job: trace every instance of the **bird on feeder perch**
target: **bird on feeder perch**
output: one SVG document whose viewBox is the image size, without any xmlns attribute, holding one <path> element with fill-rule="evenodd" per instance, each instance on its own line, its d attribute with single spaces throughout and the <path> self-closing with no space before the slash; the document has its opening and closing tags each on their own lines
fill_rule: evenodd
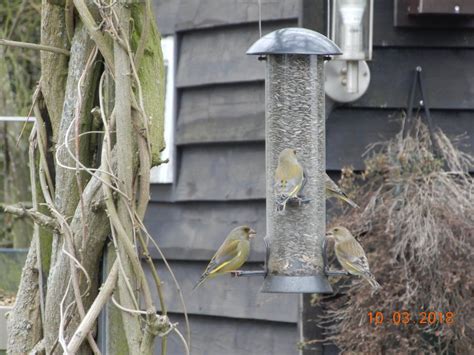
<svg viewBox="0 0 474 355">
<path fill-rule="evenodd" d="M 336 257 L 343 268 L 349 273 L 356 276 L 361 276 L 369 282 L 373 289 L 377 289 L 381 287 L 373 275 L 370 271 L 367 257 L 362 247 L 347 228 L 339 226 L 331 229 L 326 235 L 329 238 L 334 240 L 335 244 L 334 248 Z"/>
<path fill-rule="evenodd" d="M 350 205 L 354 208 L 359 208 L 359 206 L 347 196 L 345 192 L 326 174 L 325 178 L 325 182 L 326 198 L 328 199 L 332 197 L 334 197 L 343 201 Z"/>
<path fill-rule="evenodd" d="M 306 199 L 301 195 L 306 179 L 307 174 L 305 173 L 304 169 L 298 161 L 296 151 L 295 149 L 285 148 L 280 154 L 278 160 L 278 165 L 275 172 L 275 187 L 277 211 L 284 212 L 288 202 L 295 201 L 299 205 L 310 202 L 310 200 Z M 325 174 L 325 191 L 327 199 L 333 197 L 337 198 L 347 203 L 353 207 L 358 208 L 357 204 L 351 200 L 327 174 Z"/>
<path fill-rule="evenodd" d="M 194 290 L 203 284 L 207 280 L 223 274 L 230 273 L 241 267 L 248 259 L 250 251 L 250 240 L 256 236 L 256 232 L 248 226 L 245 225 L 234 228 L 229 234 L 211 260 L 206 269 L 193 289 Z"/>
</svg>

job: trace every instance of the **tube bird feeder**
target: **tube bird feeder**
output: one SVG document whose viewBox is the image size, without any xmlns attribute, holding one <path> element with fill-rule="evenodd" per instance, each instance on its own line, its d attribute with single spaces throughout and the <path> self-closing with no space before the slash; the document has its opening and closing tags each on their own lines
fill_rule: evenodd
<svg viewBox="0 0 474 355">
<path fill-rule="evenodd" d="M 266 60 L 265 98 L 266 104 L 266 184 L 267 272 L 261 292 L 296 293 L 331 293 L 332 289 L 324 273 L 323 244 L 325 236 L 325 113 L 324 66 L 325 56 L 342 54 L 340 49 L 326 37 L 316 32 L 301 28 L 285 28 L 270 33 L 261 38 L 250 47 L 246 54 L 265 56 Z M 298 160 L 305 170 L 305 184 L 302 192 L 307 203 L 289 204 L 283 212 L 276 211 L 275 181 L 274 177 L 279 155 L 286 148 L 296 149 Z"/>
</svg>

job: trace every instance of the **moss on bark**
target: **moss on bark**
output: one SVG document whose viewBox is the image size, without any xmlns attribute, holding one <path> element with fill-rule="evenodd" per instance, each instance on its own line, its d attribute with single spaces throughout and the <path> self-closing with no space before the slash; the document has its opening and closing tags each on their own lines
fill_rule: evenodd
<svg viewBox="0 0 474 355">
<path fill-rule="evenodd" d="M 131 43 L 133 52 L 142 52 L 142 54 L 138 53 L 138 74 L 141 84 L 145 111 L 150 120 L 150 136 L 152 155 L 152 166 L 160 165 L 160 153 L 164 148 L 165 144 L 163 135 L 164 129 L 164 117 L 165 77 L 163 60 L 163 56 L 161 48 L 161 37 L 151 10 L 147 8 L 145 4 L 140 3 L 136 3 L 131 6 L 131 14 L 133 21 L 133 26 L 131 29 Z M 145 41 L 144 47 L 141 41 Z"/>
</svg>

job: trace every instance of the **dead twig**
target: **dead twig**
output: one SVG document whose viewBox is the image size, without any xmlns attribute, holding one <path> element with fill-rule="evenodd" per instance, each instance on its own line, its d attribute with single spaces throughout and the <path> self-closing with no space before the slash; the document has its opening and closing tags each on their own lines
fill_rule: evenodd
<svg viewBox="0 0 474 355">
<path fill-rule="evenodd" d="M 68 56 L 71 55 L 69 51 L 65 49 L 54 47 L 32 43 L 8 40 L 4 39 L 0 39 L 0 45 L 20 48 L 37 50 L 51 52 L 61 54 Z"/>
<path fill-rule="evenodd" d="M 73 354 L 77 351 L 87 335 L 92 331 L 92 328 L 103 307 L 110 298 L 115 288 L 118 276 L 118 260 L 113 265 L 106 280 L 101 289 L 87 313 L 77 328 L 67 347 L 67 352 Z"/>
<path fill-rule="evenodd" d="M 21 205 L 8 205 L 0 204 L 4 211 L 6 213 L 14 215 L 20 218 L 29 218 L 35 223 L 43 227 L 50 229 L 54 231 L 60 231 L 60 226 L 55 219 L 43 214 L 32 208 L 28 209 Z"/>
</svg>

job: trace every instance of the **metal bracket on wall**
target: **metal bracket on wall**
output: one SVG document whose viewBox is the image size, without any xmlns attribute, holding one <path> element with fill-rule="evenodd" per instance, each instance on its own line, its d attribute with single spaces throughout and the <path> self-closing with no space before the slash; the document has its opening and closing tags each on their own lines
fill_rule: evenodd
<svg viewBox="0 0 474 355">
<path fill-rule="evenodd" d="M 333 61 L 325 63 L 326 78 L 325 85 L 325 91 L 327 96 L 334 101 L 342 103 L 354 102 L 364 95 L 368 88 L 370 83 L 370 70 L 367 62 L 363 61 L 355 62 L 358 68 L 355 72 L 357 75 L 357 80 L 352 80 L 358 83 L 358 89 L 353 92 L 348 91 L 349 75 L 349 67 L 350 61 L 340 60 L 333 60 Z"/>
<path fill-rule="evenodd" d="M 394 27 L 421 28 L 426 28 L 439 29 L 443 28 L 450 29 L 465 29 L 474 28 L 474 5 L 472 0 L 423 0 L 421 7 L 420 6 L 421 0 L 394 0 Z"/>
</svg>

